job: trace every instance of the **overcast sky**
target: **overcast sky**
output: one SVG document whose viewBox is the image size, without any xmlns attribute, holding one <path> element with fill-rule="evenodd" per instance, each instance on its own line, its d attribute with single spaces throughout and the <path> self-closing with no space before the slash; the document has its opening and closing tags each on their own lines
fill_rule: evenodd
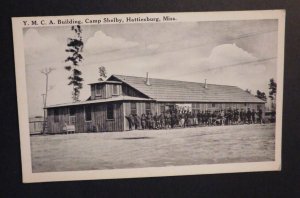
<svg viewBox="0 0 300 198">
<path fill-rule="evenodd" d="M 84 80 L 84 87 L 81 91 L 80 100 L 86 100 L 90 93 L 90 88 L 87 84 L 98 80 L 98 66 L 105 66 L 109 74 L 120 74 L 136 76 L 145 76 L 148 71 L 151 77 L 199 82 L 204 82 L 204 78 L 212 84 L 234 85 L 244 89 L 250 89 L 254 95 L 258 89 L 268 94 L 268 83 L 270 78 L 276 78 L 277 44 L 278 25 L 277 20 L 251 20 L 247 21 L 205 22 L 188 22 L 168 23 L 89 25 L 82 26 L 83 32 L 84 49 L 82 54 L 84 58 L 81 68 Z M 69 72 L 64 69 L 65 63 L 64 61 L 68 55 L 65 51 L 68 38 L 75 37 L 69 25 L 61 27 L 50 27 L 24 28 L 24 38 L 27 88 L 28 92 L 29 112 L 30 116 L 42 115 L 42 95 L 45 91 L 45 76 L 40 73 L 43 68 L 50 67 L 56 68 L 49 76 L 49 83 L 52 88 L 48 96 L 48 105 L 68 102 L 72 102 L 71 93 L 72 87 L 67 85 Z"/>
</svg>

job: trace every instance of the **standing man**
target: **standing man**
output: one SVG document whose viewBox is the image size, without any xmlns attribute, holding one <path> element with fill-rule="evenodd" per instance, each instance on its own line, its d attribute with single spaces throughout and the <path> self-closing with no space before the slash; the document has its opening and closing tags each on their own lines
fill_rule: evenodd
<svg viewBox="0 0 300 198">
<path fill-rule="evenodd" d="M 165 117 L 165 125 L 167 129 L 170 128 L 171 122 L 171 118 L 170 113 L 171 112 L 167 111 Z"/>
<path fill-rule="evenodd" d="M 134 118 L 132 114 L 127 115 L 129 116 L 125 116 L 128 121 L 129 125 L 129 130 L 132 130 L 134 126 Z"/>
<path fill-rule="evenodd" d="M 232 113 L 233 115 L 232 110 L 230 107 L 227 113 L 228 119 L 228 125 L 232 125 L 232 121 L 233 119 L 232 120 L 233 116 Z"/>
<path fill-rule="evenodd" d="M 171 128 L 174 128 L 176 121 L 175 113 L 172 111 L 171 112 L 171 116 L 170 114 L 171 120 Z"/>
<path fill-rule="evenodd" d="M 152 116 L 150 112 L 148 112 L 147 117 L 147 123 L 146 121 L 147 125 L 147 128 L 150 129 L 152 128 Z"/>
<path fill-rule="evenodd" d="M 251 118 L 252 114 L 250 110 L 250 109 L 249 107 L 246 113 L 247 119 L 247 123 L 250 124 L 251 124 Z"/>
<path fill-rule="evenodd" d="M 225 115 L 224 110 L 221 110 L 220 117 L 221 121 L 221 125 L 225 125 L 224 121 L 225 119 Z"/>
<path fill-rule="evenodd" d="M 140 120 L 141 120 L 139 116 L 136 114 L 134 116 L 135 129 L 140 129 Z"/>
<path fill-rule="evenodd" d="M 256 122 L 255 116 L 256 114 L 255 109 L 252 109 L 251 115 L 252 117 L 252 123 L 255 124 Z"/>
<path fill-rule="evenodd" d="M 162 112 L 160 116 L 159 115 L 160 125 L 163 130 L 164 128 L 165 130 L 165 112 Z"/>
<path fill-rule="evenodd" d="M 159 119 L 157 113 L 155 113 L 155 115 L 153 117 L 154 124 L 154 128 L 157 129 L 159 128 Z"/>
<path fill-rule="evenodd" d="M 142 114 L 141 121 L 142 129 L 146 129 L 146 118 L 145 114 Z"/>
<path fill-rule="evenodd" d="M 234 112 L 234 120 L 235 124 L 238 124 L 240 119 L 239 120 L 239 116 L 240 114 L 238 109 L 237 108 Z"/>
<path fill-rule="evenodd" d="M 258 113 L 258 117 L 260 125 L 261 124 L 263 123 L 262 116 L 262 111 L 259 107 Z"/>
</svg>

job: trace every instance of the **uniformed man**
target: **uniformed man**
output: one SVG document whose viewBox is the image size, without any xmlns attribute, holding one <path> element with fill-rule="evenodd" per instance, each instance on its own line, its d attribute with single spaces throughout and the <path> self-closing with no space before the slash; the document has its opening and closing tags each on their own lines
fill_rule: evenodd
<svg viewBox="0 0 300 198">
<path fill-rule="evenodd" d="M 136 114 L 135 113 L 134 118 L 135 129 L 140 129 L 140 117 Z"/>
<path fill-rule="evenodd" d="M 129 116 L 125 116 L 128 121 L 129 125 L 129 130 L 132 130 L 134 127 L 134 118 L 132 114 L 127 115 Z"/>
<path fill-rule="evenodd" d="M 255 117 L 256 113 L 255 109 L 252 109 L 251 115 L 252 119 L 252 123 L 255 124 L 256 122 L 256 121 Z"/>
<path fill-rule="evenodd" d="M 259 122 L 261 125 L 263 123 L 262 116 L 262 112 L 263 114 L 262 109 L 259 108 L 258 112 L 258 116 Z"/>
<path fill-rule="evenodd" d="M 176 123 L 176 117 L 174 112 L 171 112 L 170 118 L 171 120 L 171 128 L 175 128 L 174 127 Z"/>
<path fill-rule="evenodd" d="M 249 107 L 246 113 L 247 119 L 247 123 L 250 124 L 251 124 L 251 118 L 252 114 L 250 110 L 250 109 Z"/>
<path fill-rule="evenodd" d="M 159 118 L 156 112 L 154 116 L 153 115 L 154 124 L 154 128 L 157 129 L 159 128 Z"/>
<path fill-rule="evenodd" d="M 159 116 L 161 128 L 165 129 L 165 112 L 162 112 L 160 116 Z"/>
<path fill-rule="evenodd" d="M 165 114 L 165 124 L 166 128 L 170 128 L 171 122 L 170 114 L 169 111 Z"/>
<path fill-rule="evenodd" d="M 152 122 L 151 124 L 152 117 L 151 112 L 148 112 L 146 119 L 146 128 L 151 129 L 152 127 Z"/>
<path fill-rule="evenodd" d="M 142 129 L 146 129 L 146 118 L 145 114 L 142 114 L 141 121 Z"/>
</svg>

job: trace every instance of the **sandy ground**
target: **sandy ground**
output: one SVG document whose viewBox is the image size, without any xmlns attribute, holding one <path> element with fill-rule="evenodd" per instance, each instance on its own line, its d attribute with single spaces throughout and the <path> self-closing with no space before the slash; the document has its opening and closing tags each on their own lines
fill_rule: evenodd
<svg viewBox="0 0 300 198">
<path fill-rule="evenodd" d="M 201 127 L 184 129 L 135 131 L 107 133 L 84 133 L 64 135 L 31 136 L 31 144 L 33 172 L 41 172 L 64 171 L 114 169 L 121 168 L 156 167 L 180 165 L 192 165 L 243 162 L 273 161 L 275 157 L 275 128 L 274 124 L 267 124 L 263 125 L 220 126 L 212 127 Z"/>
</svg>

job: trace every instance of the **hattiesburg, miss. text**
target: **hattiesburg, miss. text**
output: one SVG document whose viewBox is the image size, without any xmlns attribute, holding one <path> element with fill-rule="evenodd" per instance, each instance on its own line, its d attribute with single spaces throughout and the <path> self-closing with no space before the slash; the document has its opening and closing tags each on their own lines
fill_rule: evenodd
<svg viewBox="0 0 300 198">
<path fill-rule="evenodd" d="M 78 19 L 69 18 L 67 19 L 59 19 L 53 20 L 55 19 L 30 20 L 23 20 L 23 25 L 26 26 L 32 26 L 61 25 L 72 25 L 91 24 L 95 24 L 116 23 L 127 23 L 152 22 L 159 22 L 163 21 L 165 22 L 170 21 L 174 21 L 178 20 L 176 18 L 171 16 L 155 17 L 143 16 L 145 17 L 135 17 L 131 16 L 123 18 L 119 17 L 112 17 L 96 18 L 90 19 L 92 18 Z"/>
</svg>

